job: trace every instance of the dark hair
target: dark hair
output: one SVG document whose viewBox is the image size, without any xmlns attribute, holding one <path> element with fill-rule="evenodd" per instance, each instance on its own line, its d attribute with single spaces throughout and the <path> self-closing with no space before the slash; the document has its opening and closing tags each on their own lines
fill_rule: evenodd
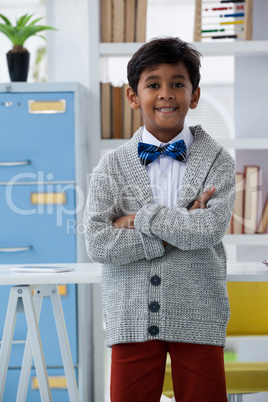
<svg viewBox="0 0 268 402">
<path fill-rule="evenodd" d="M 200 57 L 202 56 L 194 47 L 187 43 L 176 37 L 171 37 L 169 38 L 156 38 L 144 44 L 132 57 L 128 63 L 127 68 L 127 73 L 129 84 L 137 95 L 137 88 L 142 71 L 147 68 L 153 66 L 157 66 L 162 63 L 173 64 L 182 62 L 187 69 L 193 88 L 193 92 L 197 89 L 200 79 Z"/>
</svg>

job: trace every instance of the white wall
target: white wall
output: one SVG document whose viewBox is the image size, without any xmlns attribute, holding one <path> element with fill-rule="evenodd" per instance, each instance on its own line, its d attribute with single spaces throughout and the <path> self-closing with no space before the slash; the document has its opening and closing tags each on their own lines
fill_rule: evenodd
<svg viewBox="0 0 268 402">
<path fill-rule="evenodd" d="M 88 0 L 46 0 L 47 14 L 47 18 L 48 24 L 58 28 L 57 34 L 52 37 L 52 33 L 48 31 L 48 81 L 75 82 L 79 82 L 88 87 L 89 85 L 89 68 L 90 60 L 89 37 L 89 26 L 92 22 L 89 13 L 89 4 Z"/>
</svg>

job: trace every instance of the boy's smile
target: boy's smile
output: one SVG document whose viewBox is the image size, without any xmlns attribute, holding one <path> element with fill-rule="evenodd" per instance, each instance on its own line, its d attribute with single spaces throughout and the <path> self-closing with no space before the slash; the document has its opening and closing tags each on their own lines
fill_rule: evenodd
<svg viewBox="0 0 268 402">
<path fill-rule="evenodd" d="M 146 129 L 160 141 L 166 143 L 176 136 L 183 128 L 185 118 L 188 112 L 189 108 L 193 109 L 197 106 L 200 94 L 199 88 L 192 94 L 192 85 L 186 68 L 182 63 L 174 64 L 164 64 L 164 63 L 154 68 L 148 68 L 142 71 L 137 89 L 137 94 L 129 87 L 127 94 L 130 104 L 133 109 L 141 109 Z"/>
</svg>

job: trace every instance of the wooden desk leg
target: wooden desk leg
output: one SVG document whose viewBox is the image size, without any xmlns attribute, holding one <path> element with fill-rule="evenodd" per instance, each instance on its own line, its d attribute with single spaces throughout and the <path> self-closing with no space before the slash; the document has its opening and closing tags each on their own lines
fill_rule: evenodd
<svg viewBox="0 0 268 402">
<path fill-rule="evenodd" d="M 32 351 L 34 359 L 39 385 L 41 397 L 42 401 L 52 401 L 45 362 L 41 341 L 38 324 L 32 296 L 32 291 L 29 286 L 26 289 L 23 299 L 24 307 L 25 314 L 32 347 Z"/>
<path fill-rule="evenodd" d="M 50 297 L 51 299 L 57 330 L 58 336 L 67 383 L 70 400 L 70 402 L 78 402 L 79 398 L 73 366 L 66 327 L 59 293 L 57 285 L 42 285 L 35 290 L 34 299 L 33 297 L 36 313 L 39 321 L 39 319 L 43 297 Z M 26 397 L 29 380 L 32 357 L 30 342 L 27 336 L 23 361 L 17 398 L 17 402 L 24 402 Z M 25 399 L 21 399 L 23 395 Z"/>
<path fill-rule="evenodd" d="M 41 397 L 43 401 L 52 401 L 51 394 L 48 382 L 48 379 L 40 336 L 37 319 L 32 297 L 32 287 L 27 285 L 23 286 L 16 286 L 11 288 L 9 301 L 6 318 L 3 336 L 0 358 L 0 401 L 2 401 L 7 371 L 14 331 L 17 314 L 23 307 L 28 327 L 37 374 L 39 382 Z"/>
<path fill-rule="evenodd" d="M 33 355 L 32 356 L 31 342 L 30 337 L 28 332 L 25 345 L 23 360 L 20 377 L 17 394 L 16 402 L 25 402 L 26 399 L 30 375 Z M 33 299 L 37 318 L 38 323 L 39 322 L 40 314 L 42 303 L 43 297 L 40 293 L 40 289 L 36 289 Z"/>
<path fill-rule="evenodd" d="M 75 375 L 72 360 L 68 337 L 64 317 L 61 302 L 59 293 L 58 286 L 54 285 L 45 285 L 49 288 L 53 308 L 54 314 L 60 346 L 63 362 L 67 383 L 70 400 L 70 402 L 79 402 L 79 398 Z"/>
<path fill-rule="evenodd" d="M 4 328 L 0 353 L 0 401 L 2 401 L 3 397 L 6 378 L 11 349 L 14 332 L 17 313 L 18 298 L 17 293 L 17 289 L 11 288 L 9 300 Z M 13 294 L 15 290 L 15 295 Z"/>
</svg>

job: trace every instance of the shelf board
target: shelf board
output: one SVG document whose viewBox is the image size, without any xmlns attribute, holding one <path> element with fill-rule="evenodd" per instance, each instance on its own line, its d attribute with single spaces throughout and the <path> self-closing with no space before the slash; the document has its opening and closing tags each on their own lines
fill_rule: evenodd
<svg viewBox="0 0 268 402">
<path fill-rule="evenodd" d="M 237 138 L 235 139 L 217 139 L 217 142 L 221 145 L 227 149 L 268 149 L 268 138 Z M 126 139 L 102 139 L 101 142 L 101 148 L 104 149 L 114 149 L 121 145 L 122 145 L 128 140 Z"/>
<path fill-rule="evenodd" d="M 250 234 L 245 234 L 239 235 L 232 234 L 228 235 L 225 235 L 224 239 L 223 240 L 226 245 L 229 244 L 237 245 L 256 246 L 267 246 L 268 242 L 268 234 L 256 234 L 248 235 Z"/>
<path fill-rule="evenodd" d="M 203 56 L 249 56 L 268 55 L 268 41 L 244 41 L 222 42 L 217 41 L 213 42 L 194 42 L 192 43 Z M 99 48 L 99 52 L 101 56 L 130 56 L 136 52 L 144 43 L 137 43 L 100 43 Z"/>
<path fill-rule="evenodd" d="M 264 149 L 268 148 L 268 138 L 236 138 L 232 139 L 217 139 L 217 142 L 221 145 L 227 149 Z"/>
<path fill-rule="evenodd" d="M 101 142 L 101 149 L 115 149 L 121 145 L 122 145 L 127 142 L 127 139 L 102 139 Z"/>
</svg>

